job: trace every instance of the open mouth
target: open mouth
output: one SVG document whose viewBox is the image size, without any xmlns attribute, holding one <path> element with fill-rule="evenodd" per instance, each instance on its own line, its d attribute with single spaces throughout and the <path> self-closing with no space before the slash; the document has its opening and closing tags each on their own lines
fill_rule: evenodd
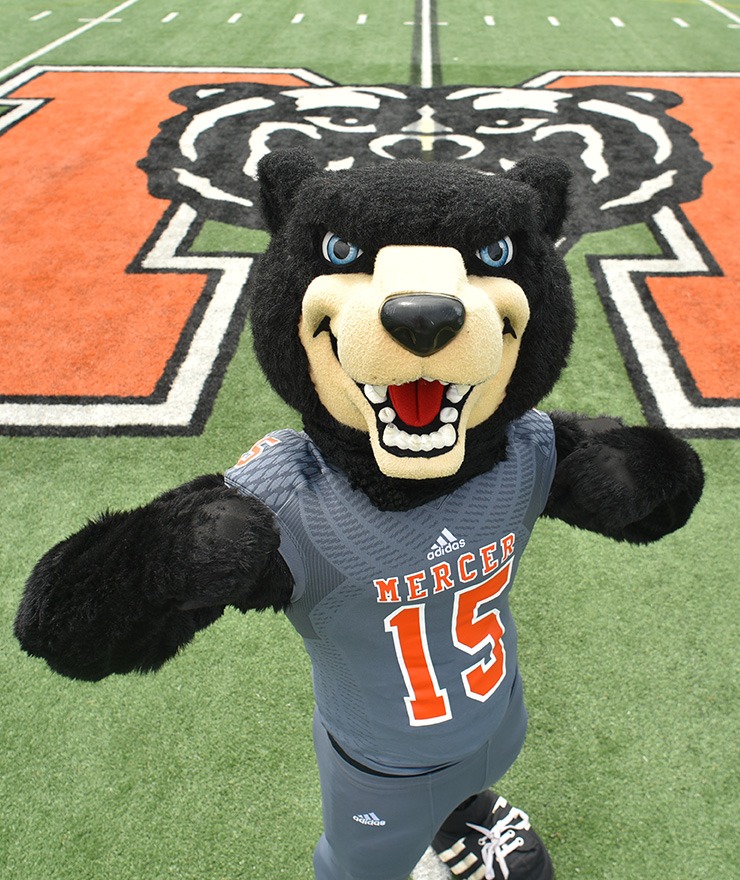
<svg viewBox="0 0 740 880">
<path fill-rule="evenodd" d="M 416 456 L 432 456 L 441 454 L 453 447 L 458 439 L 458 426 L 462 410 L 473 386 L 447 383 L 437 380 L 423 378 L 415 381 L 398 385 L 359 385 L 364 397 L 372 407 L 376 418 L 378 435 L 384 448 L 395 455 Z"/>
</svg>

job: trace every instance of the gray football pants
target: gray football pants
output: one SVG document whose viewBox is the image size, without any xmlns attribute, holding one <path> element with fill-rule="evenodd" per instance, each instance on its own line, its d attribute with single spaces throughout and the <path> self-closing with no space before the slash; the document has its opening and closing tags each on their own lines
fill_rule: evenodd
<svg viewBox="0 0 740 880">
<path fill-rule="evenodd" d="M 501 726 L 508 731 L 504 743 L 498 735 L 463 761 L 436 771 L 417 776 L 394 777 L 373 775 L 350 764 L 335 749 L 318 717 L 314 715 L 314 741 L 321 783 L 324 832 L 314 852 L 315 880 L 405 880 L 430 844 L 438 829 L 454 809 L 468 797 L 493 785 L 513 763 L 521 748 L 526 728 L 526 716 L 519 687 Z"/>
</svg>

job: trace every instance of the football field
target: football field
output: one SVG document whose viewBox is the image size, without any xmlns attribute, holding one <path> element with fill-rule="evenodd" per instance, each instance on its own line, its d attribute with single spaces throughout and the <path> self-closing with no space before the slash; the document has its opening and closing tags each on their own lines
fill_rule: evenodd
<svg viewBox="0 0 740 880">
<path fill-rule="evenodd" d="M 740 458 L 740 275 L 737 152 L 740 105 L 740 2 L 705 0 L 372 0 L 15 0 L 0 7 L 0 477 L 3 493 L 0 529 L 0 878 L 15 880 L 308 880 L 322 816 L 309 726 L 313 705 L 308 661 L 300 639 L 282 616 L 228 613 L 154 676 L 117 677 L 93 685 L 63 679 L 20 652 L 11 628 L 25 579 L 40 554 L 102 510 L 132 507 L 199 474 L 224 471 L 266 431 L 300 424 L 259 373 L 244 324 L 250 270 L 269 239 L 257 211 L 254 166 L 264 151 L 303 144 L 329 169 L 413 156 L 496 171 L 531 153 L 560 155 L 575 168 L 571 218 L 560 244 L 573 280 L 579 323 L 570 364 L 543 407 L 622 416 L 628 423 L 668 425 L 690 440 L 703 459 L 707 480 L 704 497 L 686 528 L 651 547 L 624 546 L 542 519 L 522 563 L 513 601 L 530 724 L 524 751 L 498 790 L 528 812 L 551 851 L 559 880 L 734 880 L 740 873 L 738 850 L 737 650 Z"/>
</svg>

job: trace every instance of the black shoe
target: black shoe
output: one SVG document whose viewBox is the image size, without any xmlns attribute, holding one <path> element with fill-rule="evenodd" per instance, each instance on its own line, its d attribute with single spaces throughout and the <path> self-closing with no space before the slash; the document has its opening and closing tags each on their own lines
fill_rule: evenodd
<svg viewBox="0 0 740 880">
<path fill-rule="evenodd" d="M 503 798 L 489 791 L 479 793 L 471 802 L 450 815 L 433 840 L 432 847 L 455 877 L 461 880 L 552 880 L 554 873 L 550 856 L 541 840 L 532 829 L 527 814 L 511 805 Z"/>
</svg>

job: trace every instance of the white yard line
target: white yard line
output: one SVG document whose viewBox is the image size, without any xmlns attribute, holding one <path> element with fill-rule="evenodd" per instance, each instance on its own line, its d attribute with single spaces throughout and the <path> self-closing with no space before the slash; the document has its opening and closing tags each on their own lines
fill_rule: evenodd
<svg viewBox="0 0 740 880">
<path fill-rule="evenodd" d="M 676 17 L 672 18 L 672 20 L 675 24 L 682 28 L 688 28 L 691 26 L 684 19 Z"/>
<path fill-rule="evenodd" d="M 616 17 L 611 17 L 610 20 L 613 25 L 618 28 L 623 28 L 625 27 L 625 23 L 620 18 Z"/>
<path fill-rule="evenodd" d="M 98 18 L 94 19 L 71 32 L 12 64 L 0 71 L 0 79 L 32 62 L 51 51 L 65 44 L 71 40 L 85 33 L 98 25 L 107 21 L 119 13 L 135 4 L 139 0 L 127 0 Z"/>
<path fill-rule="evenodd" d="M 740 16 L 732 12 L 713 0 L 698 0 L 701 2 L 732 20 L 736 24 L 740 25 Z"/>
<path fill-rule="evenodd" d="M 609 70 L 579 70 L 575 69 L 557 70 L 548 71 L 524 82 L 522 88 L 543 88 L 563 78 L 570 77 L 613 77 L 642 79 L 647 78 L 700 78 L 711 77 L 736 78 L 740 77 L 740 72 L 736 71 L 657 71 Z"/>
<path fill-rule="evenodd" d="M 486 25 L 491 27 L 495 26 L 495 21 L 494 16 L 490 15 L 487 15 L 483 17 Z"/>
<path fill-rule="evenodd" d="M 420 85 L 424 88 L 431 88 L 433 85 L 433 59 L 431 29 L 431 10 L 429 0 L 423 0 L 421 7 L 421 36 Z"/>
<path fill-rule="evenodd" d="M 242 13 L 235 13 L 228 19 L 228 23 L 231 24 L 235 24 L 239 21 L 242 16 Z"/>
<path fill-rule="evenodd" d="M 35 22 L 43 19 L 51 15 L 53 11 L 45 10 L 31 17 L 30 17 L 29 21 Z"/>
<path fill-rule="evenodd" d="M 548 18 L 548 22 L 554 27 L 559 27 L 560 23 L 559 19 L 553 16 L 549 16 Z"/>
<path fill-rule="evenodd" d="M 291 24 L 300 24 L 303 20 L 306 14 L 302 13 L 296 13 L 291 21 Z"/>
<path fill-rule="evenodd" d="M 161 23 L 167 24 L 177 18 L 179 14 L 178 12 L 171 12 L 161 19 Z"/>
</svg>

